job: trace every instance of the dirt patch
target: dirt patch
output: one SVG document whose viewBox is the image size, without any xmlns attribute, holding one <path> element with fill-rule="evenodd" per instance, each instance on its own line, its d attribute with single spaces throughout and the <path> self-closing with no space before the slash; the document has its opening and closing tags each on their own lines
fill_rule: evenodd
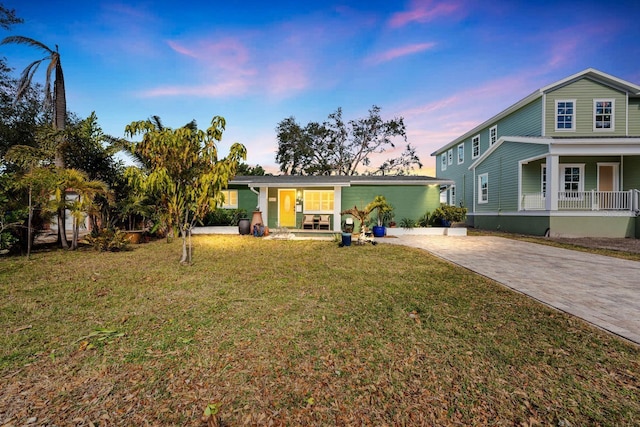
<svg viewBox="0 0 640 427">
<path fill-rule="evenodd" d="M 549 240 L 556 242 L 576 245 L 590 248 L 601 249 L 605 249 L 619 251 L 634 253 L 640 253 L 640 239 L 624 238 L 601 238 L 586 237 L 582 238 L 549 238 Z"/>
</svg>

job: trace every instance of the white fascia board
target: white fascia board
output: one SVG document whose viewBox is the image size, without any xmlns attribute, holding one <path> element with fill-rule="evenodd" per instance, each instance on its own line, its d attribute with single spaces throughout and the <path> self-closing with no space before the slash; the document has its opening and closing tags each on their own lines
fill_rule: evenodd
<svg viewBox="0 0 640 427">
<path fill-rule="evenodd" d="M 552 155 L 565 156 L 578 156 L 582 155 L 597 156 L 640 155 L 640 139 L 634 138 L 631 140 L 608 140 L 588 141 L 582 140 L 555 142 L 550 145 L 549 153 Z"/>
<path fill-rule="evenodd" d="M 527 143 L 534 144 L 549 145 L 552 140 L 551 138 L 537 137 L 530 137 L 510 136 L 505 137 L 500 137 L 494 145 L 492 146 L 479 157 L 469 166 L 468 170 L 474 169 L 481 163 L 494 151 L 504 142 L 508 142 Z"/>
<path fill-rule="evenodd" d="M 396 185 L 394 186 L 403 185 L 417 186 L 434 185 L 438 185 L 454 183 L 454 181 L 443 179 L 436 179 L 438 180 L 426 181 L 422 181 L 418 180 L 414 181 L 399 181 L 395 182 L 389 181 L 378 181 L 374 180 L 368 181 L 359 181 L 351 183 L 352 186 L 363 185 L 389 186 Z"/>
</svg>

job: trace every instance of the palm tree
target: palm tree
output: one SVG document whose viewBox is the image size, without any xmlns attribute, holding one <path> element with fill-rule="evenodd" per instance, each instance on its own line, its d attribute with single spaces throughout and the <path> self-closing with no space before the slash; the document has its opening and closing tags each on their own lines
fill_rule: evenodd
<svg viewBox="0 0 640 427">
<path fill-rule="evenodd" d="M 65 139 L 63 132 L 65 126 L 67 113 L 65 88 L 63 72 L 57 44 L 54 50 L 36 40 L 22 36 L 10 36 L 3 39 L 0 45 L 15 43 L 35 47 L 45 52 L 47 56 L 31 63 L 24 69 L 20 77 L 16 94 L 16 101 L 20 100 L 26 93 L 31 84 L 33 76 L 42 62 L 49 61 L 46 73 L 45 88 L 45 107 L 52 106 L 53 129 L 58 132 L 56 143 L 54 165 L 59 168 L 65 168 L 63 152 Z M 58 238 L 63 247 L 67 248 L 65 225 L 65 210 L 57 211 L 58 221 Z M 51 78 L 54 71 L 53 91 L 51 83 Z"/>
</svg>

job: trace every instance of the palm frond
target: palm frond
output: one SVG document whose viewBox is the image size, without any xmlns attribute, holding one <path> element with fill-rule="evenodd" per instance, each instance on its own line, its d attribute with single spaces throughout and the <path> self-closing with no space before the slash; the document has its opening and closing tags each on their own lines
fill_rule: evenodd
<svg viewBox="0 0 640 427">
<path fill-rule="evenodd" d="M 42 59 L 33 62 L 26 67 L 22 72 L 20 78 L 18 82 L 18 87 L 16 93 L 16 97 L 14 102 L 18 102 L 27 91 L 31 85 L 32 80 L 33 76 L 44 59 Z"/>
<path fill-rule="evenodd" d="M 38 48 L 50 54 L 54 53 L 54 51 L 42 43 L 34 39 L 27 37 L 23 36 L 19 36 L 9 36 L 3 39 L 0 45 L 9 44 L 22 44 Z"/>
</svg>

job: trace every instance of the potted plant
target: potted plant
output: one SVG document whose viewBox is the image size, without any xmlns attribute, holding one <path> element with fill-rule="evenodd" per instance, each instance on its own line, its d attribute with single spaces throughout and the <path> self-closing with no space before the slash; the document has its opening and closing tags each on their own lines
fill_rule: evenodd
<svg viewBox="0 0 640 427">
<path fill-rule="evenodd" d="M 467 211 L 467 208 L 463 207 L 459 207 L 450 205 L 443 204 L 434 211 L 431 216 L 434 220 L 439 220 L 441 226 L 446 227 L 450 227 L 452 222 L 461 222 L 465 220 Z"/>
<path fill-rule="evenodd" d="M 372 229 L 374 237 L 384 237 L 386 233 L 385 226 L 391 219 L 392 217 L 393 206 L 389 204 L 384 196 L 378 194 L 371 203 L 369 203 L 365 209 L 371 212 L 376 211 L 376 217 L 377 225 L 374 225 Z"/>
</svg>

